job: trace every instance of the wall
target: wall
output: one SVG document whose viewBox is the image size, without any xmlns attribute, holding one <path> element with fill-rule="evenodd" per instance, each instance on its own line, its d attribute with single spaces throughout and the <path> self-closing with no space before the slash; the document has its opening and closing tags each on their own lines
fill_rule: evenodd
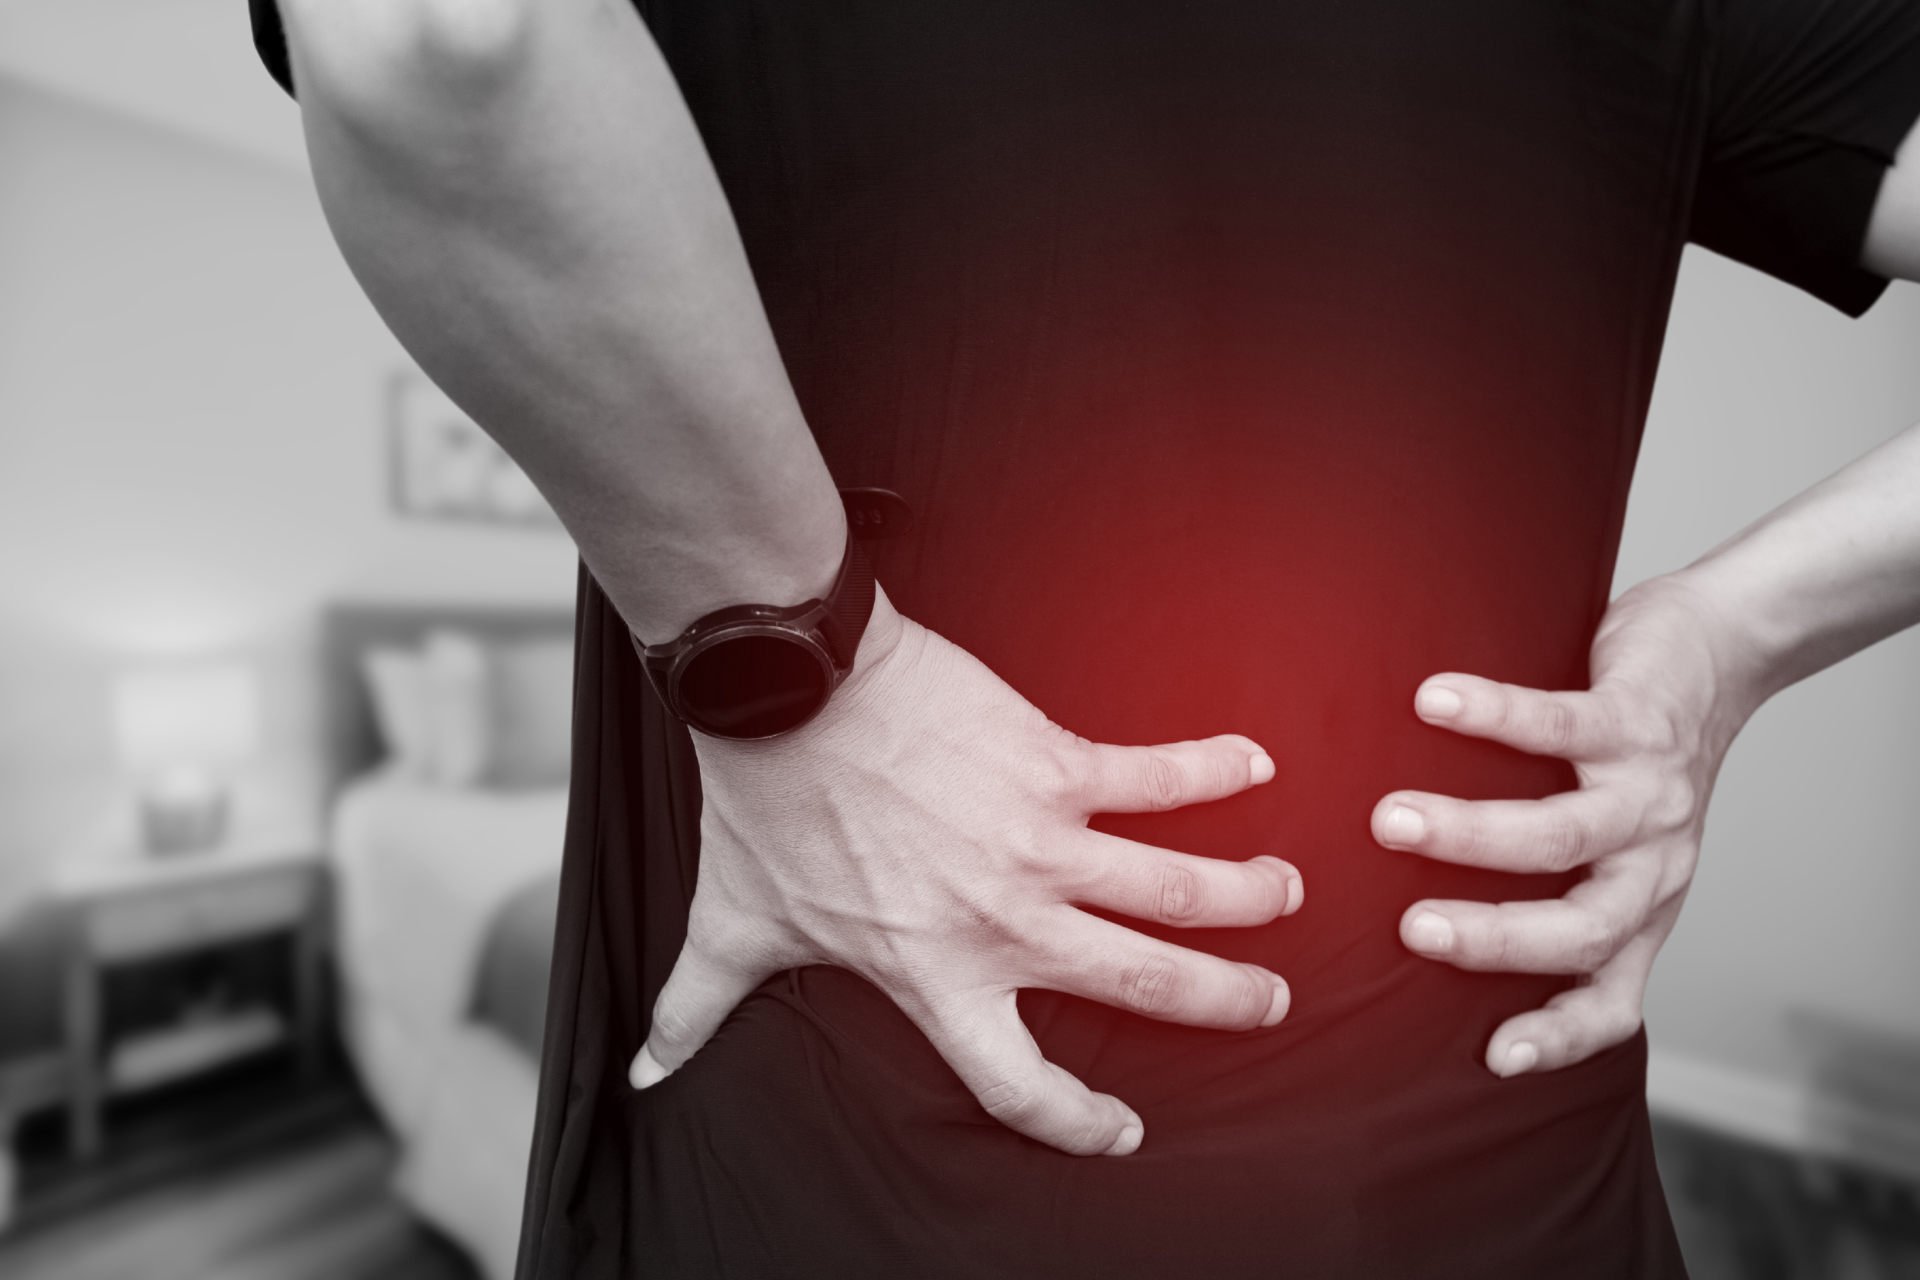
<svg viewBox="0 0 1920 1280">
<path fill-rule="evenodd" d="M 1729 755 L 1711 811 L 1702 864 L 1681 922 L 1656 970 L 1646 1011 L 1656 1058 L 1651 1093 L 1656 1103 L 1774 1141 L 1799 1142 L 1806 1137 L 1805 1052 L 1788 1025 L 1794 1010 L 1816 1009 L 1920 1039 L 1920 797 L 1920 632 L 1888 641 L 1783 693 L 1761 710 Z M 1866 318 L 1852 321 L 1797 292 L 1709 253 L 1688 251 L 1632 501 L 1616 586 L 1680 565 L 1920 417 L 1920 287 L 1897 283 Z"/>
<path fill-rule="evenodd" d="M 408 363 L 363 299 L 332 246 L 307 178 L 296 172 L 0 78 L 0 917 L 22 900 L 51 860 L 126 813 L 108 738 L 107 687 L 116 667 L 157 656 L 241 653 L 262 669 L 266 748 L 239 796 L 249 814 L 312 824 L 312 636 L 318 606 L 337 597 L 571 601 L 574 553 L 559 533 L 422 524 L 387 511 L 382 398 L 385 378 Z"/>
</svg>

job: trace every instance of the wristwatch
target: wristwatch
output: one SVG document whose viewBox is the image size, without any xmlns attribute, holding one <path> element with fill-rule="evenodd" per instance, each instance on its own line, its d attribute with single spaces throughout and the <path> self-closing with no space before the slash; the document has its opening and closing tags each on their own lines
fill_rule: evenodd
<svg viewBox="0 0 1920 1280">
<path fill-rule="evenodd" d="M 840 568 L 826 596 L 789 607 L 749 604 L 726 607 L 702 616 L 673 641 L 650 646 L 633 637 L 643 668 L 668 711 L 693 728 L 710 736 L 738 740 L 762 740 L 795 730 L 816 717 L 851 670 L 875 600 L 875 581 L 862 541 L 901 535 L 911 524 L 911 512 L 897 494 L 877 489 L 846 489 L 840 492 L 847 511 L 848 539 Z"/>
</svg>

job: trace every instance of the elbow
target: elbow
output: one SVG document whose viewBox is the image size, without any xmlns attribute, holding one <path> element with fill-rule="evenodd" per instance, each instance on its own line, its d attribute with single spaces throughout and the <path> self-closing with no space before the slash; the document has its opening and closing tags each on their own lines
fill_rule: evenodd
<svg viewBox="0 0 1920 1280">
<path fill-rule="evenodd" d="M 409 0 L 395 7 L 405 11 L 411 52 L 423 70 L 444 75 L 489 78 L 519 66 L 527 54 L 539 0 Z"/>
<path fill-rule="evenodd" d="M 299 69 L 344 102 L 432 92 L 473 92 L 503 85 L 529 60 L 540 0 L 280 0 Z"/>
</svg>

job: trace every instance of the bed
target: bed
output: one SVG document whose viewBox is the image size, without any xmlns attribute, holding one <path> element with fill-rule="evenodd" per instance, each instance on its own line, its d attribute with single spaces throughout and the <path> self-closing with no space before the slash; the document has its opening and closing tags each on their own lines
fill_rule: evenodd
<svg viewBox="0 0 1920 1280">
<path fill-rule="evenodd" d="M 394 1189 L 418 1214 L 466 1247 L 489 1280 L 512 1277 L 532 1130 L 538 1059 L 566 804 L 565 776 L 570 700 L 572 619 L 565 610 L 352 605 L 328 610 L 323 640 L 332 784 L 329 853 L 335 878 L 337 958 L 343 1038 L 363 1085 L 402 1145 Z"/>
</svg>

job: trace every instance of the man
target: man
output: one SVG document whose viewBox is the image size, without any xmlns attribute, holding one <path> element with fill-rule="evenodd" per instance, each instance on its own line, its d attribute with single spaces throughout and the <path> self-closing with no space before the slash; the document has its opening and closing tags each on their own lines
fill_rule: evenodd
<svg viewBox="0 0 1920 1280">
<path fill-rule="evenodd" d="M 1639 998 L 1689 882 L 1712 780 L 1733 734 L 1771 692 L 1920 617 L 1920 437 L 1904 435 L 1683 572 L 1605 600 L 1679 246 L 1691 234 L 1859 312 L 1890 275 L 1920 273 L 1920 154 L 1887 169 L 1920 108 L 1920 17 L 1910 5 L 1453 5 L 644 3 L 605 0 L 300 0 L 283 11 L 321 195 L 348 261 L 408 349 L 525 465 L 575 535 L 585 560 L 574 805 L 522 1274 L 1680 1275 L 1646 1136 Z M 707 714 L 751 678 L 739 664 L 700 690 L 690 663 L 713 630 L 818 599 L 819 661 L 852 668 L 814 717 L 762 740 Z M 913 514 L 907 536 L 855 547 L 835 485 L 896 490 Z"/>
</svg>

